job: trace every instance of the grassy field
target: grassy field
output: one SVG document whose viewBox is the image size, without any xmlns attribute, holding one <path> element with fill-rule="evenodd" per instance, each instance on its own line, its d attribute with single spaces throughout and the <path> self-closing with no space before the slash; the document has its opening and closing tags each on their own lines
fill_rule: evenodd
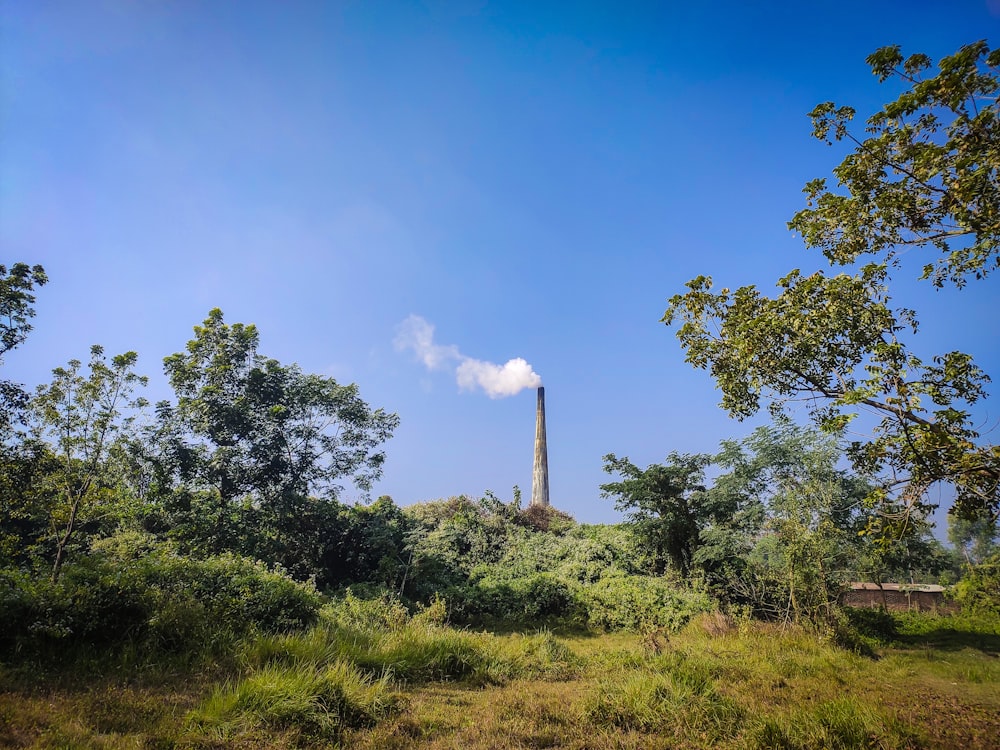
<svg viewBox="0 0 1000 750">
<path fill-rule="evenodd" d="M 332 618 L 301 635 L 260 637 L 239 646 L 223 660 L 192 667 L 181 660 L 150 662 L 120 654 L 115 661 L 77 658 L 72 666 L 8 666 L 0 677 L 0 747 L 71 748 L 273 748 L 341 746 L 347 748 L 950 748 L 1000 748 L 1000 636 L 996 624 L 927 617 L 905 620 L 891 643 L 873 644 L 866 656 L 834 645 L 826 635 L 705 615 L 677 634 L 557 636 L 549 632 L 499 635 L 458 631 L 436 624 L 433 616 L 364 622 Z"/>
</svg>

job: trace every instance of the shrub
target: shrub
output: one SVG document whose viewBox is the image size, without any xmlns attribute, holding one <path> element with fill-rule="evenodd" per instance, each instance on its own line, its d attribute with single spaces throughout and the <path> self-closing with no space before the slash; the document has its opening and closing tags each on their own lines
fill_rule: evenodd
<svg viewBox="0 0 1000 750">
<path fill-rule="evenodd" d="M 988 615 L 996 617 L 1000 615 L 1000 552 L 996 552 L 978 565 L 969 567 L 962 579 L 955 587 L 955 599 L 966 613 Z"/>
<path fill-rule="evenodd" d="M 644 628 L 661 627 L 674 631 L 679 630 L 697 613 L 713 611 L 715 605 L 707 593 L 677 585 L 663 578 L 639 576 L 606 577 L 597 584 L 580 589 L 579 597 L 587 613 L 587 622 L 592 627 L 607 630 L 627 630 L 638 631 Z"/>
<path fill-rule="evenodd" d="M 898 636 L 899 626 L 897 618 L 891 613 L 884 609 L 858 608 L 846 608 L 839 609 L 839 617 L 855 630 L 860 637 L 882 645 L 890 644 Z"/>
<path fill-rule="evenodd" d="M 356 596 L 349 588 L 342 597 L 323 608 L 323 616 L 325 620 L 343 627 L 359 630 L 395 630 L 404 626 L 409 621 L 409 612 L 399 599 L 384 591 L 374 598 L 364 598 Z"/>
<path fill-rule="evenodd" d="M 538 626 L 544 623 L 573 618 L 578 612 L 577 601 L 568 583 L 548 573 L 538 573 L 532 575 L 505 580 L 489 577 L 478 580 L 467 589 L 464 599 L 453 609 L 453 614 L 457 619 L 467 622 L 500 622 L 511 624 Z"/>
<path fill-rule="evenodd" d="M 550 506 L 531 505 L 518 511 L 513 521 L 518 525 L 537 532 L 546 532 L 556 534 L 563 534 L 575 525 L 575 521 L 571 515 Z"/>
<path fill-rule="evenodd" d="M 58 645 L 78 647 L 133 642 L 165 651 L 197 650 L 212 646 L 215 641 L 253 630 L 279 632 L 304 628 L 316 619 L 321 598 L 312 586 L 296 582 L 258 562 L 228 554 L 203 561 L 180 557 L 163 547 L 127 560 L 111 554 L 95 554 L 64 567 L 59 583 L 9 571 L 0 572 L 0 620 L 6 624 L 0 636 L 0 648 L 7 653 L 16 647 L 46 651 Z"/>
</svg>

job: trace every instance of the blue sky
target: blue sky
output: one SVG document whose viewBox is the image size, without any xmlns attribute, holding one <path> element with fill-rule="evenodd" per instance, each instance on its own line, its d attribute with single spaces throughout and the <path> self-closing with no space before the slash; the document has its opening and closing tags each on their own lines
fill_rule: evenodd
<svg viewBox="0 0 1000 750">
<path fill-rule="evenodd" d="M 745 436 L 757 422 L 736 423 L 721 412 L 711 378 L 687 366 L 671 331 L 658 322 L 669 298 L 692 276 L 710 273 L 720 285 L 758 284 L 767 289 L 790 268 L 817 269 L 825 263 L 785 229 L 808 179 L 828 175 L 844 152 L 811 139 L 807 112 L 822 100 L 850 104 L 866 115 L 892 97 L 892 87 L 878 85 L 863 59 L 886 43 L 938 57 L 1000 31 L 1000 0 L 804 3 L 286 2 L 0 1 L 0 262 L 42 263 L 52 280 L 39 294 L 34 333 L 4 364 L 5 376 L 33 385 L 96 342 L 112 353 L 136 349 L 152 401 L 170 395 L 160 362 L 181 348 L 212 307 L 221 307 L 228 321 L 257 324 L 264 354 L 358 385 L 365 399 L 402 417 L 377 492 L 402 504 L 489 489 L 508 499 L 515 483 L 530 497 L 535 390 L 495 399 L 458 385 L 452 371 L 427 369 L 412 349 L 394 347 L 401 323 L 414 314 L 434 327 L 434 343 L 497 365 L 522 357 L 546 385 L 552 503 L 588 523 L 617 520 L 610 502 L 599 497 L 602 455 L 613 452 L 646 466 L 671 452 L 713 452 L 721 439 Z M 960 292 L 901 282 L 900 299 L 921 311 L 920 354 L 961 348 L 998 377 L 996 277 Z M 977 406 L 976 416 L 987 429 L 1000 419 L 997 397 Z"/>
</svg>

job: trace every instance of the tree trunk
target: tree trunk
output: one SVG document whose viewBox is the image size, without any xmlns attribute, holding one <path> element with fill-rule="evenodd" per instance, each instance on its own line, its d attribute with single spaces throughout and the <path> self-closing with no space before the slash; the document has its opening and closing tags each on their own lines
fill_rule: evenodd
<svg viewBox="0 0 1000 750">
<path fill-rule="evenodd" d="M 64 562 L 64 553 L 70 539 L 75 528 L 75 524 L 80 504 L 83 496 L 78 493 L 71 507 L 70 515 L 64 533 L 56 541 L 57 546 L 55 559 L 52 574 L 52 582 L 57 583 L 60 575 L 62 566 Z"/>
</svg>

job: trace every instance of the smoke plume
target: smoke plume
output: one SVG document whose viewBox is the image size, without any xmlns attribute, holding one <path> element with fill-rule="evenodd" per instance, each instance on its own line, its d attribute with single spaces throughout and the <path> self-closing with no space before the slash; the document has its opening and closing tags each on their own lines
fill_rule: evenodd
<svg viewBox="0 0 1000 750">
<path fill-rule="evenodd" d="M 459 387 L 466 391 L 480 388 L 492 399 L 514 395 L 524 388 L 536 388 L 541 385 L 541 378 L 523 358 L 514 358 L 502 365 L 469 357 L 462 354 L 455 345 L 436 344 L 433 339 L 434 326 L 420 316 L 411 315 L 399 325 L 394 343 L 397 350 L 402 351 L 412 349 L 423 364 L 430 370 L 445 370 L 454 371 Z"/>
</svg>

